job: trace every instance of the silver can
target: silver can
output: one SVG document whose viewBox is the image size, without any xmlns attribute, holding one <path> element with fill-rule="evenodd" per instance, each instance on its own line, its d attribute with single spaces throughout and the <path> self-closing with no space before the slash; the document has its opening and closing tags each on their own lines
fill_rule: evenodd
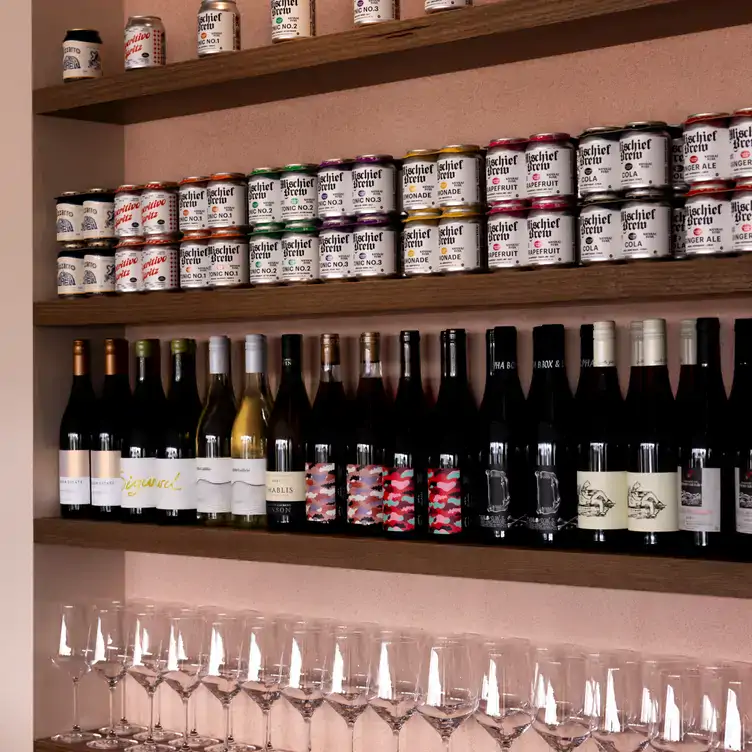
<svg viewBox="0 0 752 752">
<path fill-rule="evenodd" d="M 481 204 L 481 177 L 483 173 L 483 160 L 480 147 L 473 144 L 448 145 L 440 149 L 437 164 L 437 171 L 439 187 L 438 194 L 438 203 L 441 208 L 475 206 Z"/>
<path fill-rule="evenodd" d="M 114 221 L 115 235 L 120 238 L 125 237 L 139 237 L 143 236 L 141 205 L 142 186 L 132 185 L 122 185 L 116 190 L 114 200 Z"/>
<path fill-rule="evenodd" d="M 619 142 L 621 174 L 620 182 L 622 190 L 630 190 L 640 188 L 664 188 L 670 185 L 670 168 L 671 140 L 666 123 L 661 121 L 636 121 L 627 124 L 621 134 Z"/>
<path fill-rule="evenodd" d="M 174 236 L 147 237 L 143 247 L 141 266 L 144 292 L 177 290 L 179 286 L 179 255 L 178 242 Z"/>
<path fill-rule="evenodd" d="M 56 241 L 61 242 L 70 242 L 84 239 L 82 227 L 84 215 L 84 206 L 85 194 L 75 191 L 67 191 L 56 198 Z"/>
<path fill-rule="evenodd" d="M 319 246 L 318 229 L 315 223 L 309 220 L 299 220 L 286 223 L 282 240 L 283 262 L 282 281 L 286 283 L 311 282 L 319 279 Z"/>
<path fill-rule="evenodd" d="M 730 176 L 736 180 L 752 178 L 752 108 L 743 108 L 734 112 L 731 121 L 729 131 L 730 161 Z"/>
<path fill-rule="evenodd" d="M 532 266 L 567 265 L 575 262 L 575 223 L 572 199 L 563 197 L 533 199 L 527 222 L 528 234 L 528 263 Z"/>
<path fill-rule="evenodd" d="M 222 53 L 237 51 L 241 50 L 240 27 L 240 15 L 236 2 L 232 0 L 203 0 L 198 13 L 197 24 L 197 53 L 199 57 Z"/>
<path fill-rule="evenodd" d="M 280 223 L 269 222 L 256 224 L 249 240 L 250 268 L 250 284 L 257 285 L 279 284 L 282 280 L 282 271 L 284 263 L 282 240 L 284 225 Z"/>
<path fill-rule="evenodd" d="M 240 173 L 225 172 L 213 174 L 207 184 L 208 218 L 208 225 L 211 230 L 247 227 L 248 222 L 247 213 L 247 187 L 245 175 Z"/>
<path fill-rule="evenodd" d="M 396 274 L 396 267 L 398 236 L 397 230 L 391 218 L 386 215 L 374 215 L 359 215 L 353 234 L 353 243 L 354 247 L 353 262 L 353 273 L 356 278 L 388 277 Z"/>
<path fill-rule="evenodd" d="M 57 257 L 57 293 L 59 297 L 64 298 L 80 297 L 85 293 L 84 282 L 84 269 L 85 245 L 82 241 L 64 242 Z"/>
<path fill-rule="evenodd" d="M 574 148 L 570 134 L 564 133 L 542 133 L 530 136 L 525 152 L 526 170 L 526 194 L 528 198 L 537 198 L 562 196 L 567 197 L 575 195 L 575 183 Z"/>
<path fill-rule="evenodd" d="M 353 18 L 355 26 L 370 25 L 399 19 L 399 0 L 353 0 Z"/>
<path fill-rule="evenodd" d="M 731 199 L 732 231 L 732 251 L 752 252 L 752 181 L 740 181 L 736 186 Z"/>
<path fill-rule="evenodd" d="M 624 256 L 622 246 L 621 205 L 619 197 L 613 193 L 593 193 L 585 198 L 580 210 L 579 219 L 579 261 L 584 264 L 603 262 L 623 261 Z"/>
<path fill-rule="evenodd" d="M 208 288 L 211 283 L 210 277 L 211 269 L 211 252 L 209 248 L 209 242 L 210 234 L 205 231 L 186 232 L 181 242 L 179 251 L 180 283 L 181 289 L 195 289 Z"/>
<path fill-rule="evenodd" d="M 174 182 L 166 182 L 154 181 L 146 184 L 143 190 L 141 200 L 142 226 L 144 236 L 172 234 L 178 233 L 178 185 Z"/>
<path fill-rule="evenodd" d="M 641 188 L 627 192 L 621 211 L 622 233 L 622 242 L 625 260 L 658 259 L 670 258 L 671 253 L 671 206 L 665 191 L 660 189 Z"/>
<path fill-rule="evenodd" d="M 491 141 L 487 149 L 485 164 L 486 168 L 486 198 L 489 204 L 493 204 L 504 201 L 526 198 L 526 171 L 525 152 L 527 144 L 527 138 L 512 137 L 495 139 Z"/>
<path fill-rule="evenodd" d="M 427 209 L 434 209 L 438 207 L 438 180 L 437 169 L 438 149 L 416 149 L 408 152 L 402 160 L 402 209 L 408 212 Z"/>
<path fill-rule="evenodd" d="M 686 198 L 685 209 L 686 235 L 686 256 L 728 254 L 732 249 L 732 234 L 731 189 L 729 184 L 724 181 L 708 181 L 701 183 L 696 183 L 691 186 Z"/>
<path fill-rule="evenodd" d="M 487 230 L 488 267 L 492 270 L 504 268 L 521 268 L 528 266 L 528 256 L 527 252 L 528 238 L 527 218 L 529 206 L 525 200 L 513 199 L 507 201 L 495 203 L 489 211 Z"/>
<path fill-rule="evenodd" d="M 287 165 L 282 168 L 281 181 L 282 202 L 281 207 L 282 221 L 287 222 L 301 220 L 311 221 L 317 219 L 317 177 L 318 165 L 297 163 Z"/>
<path fill-rule="evenodd" d="M 677 189 L 675 187 L 671 200 L 672 222 L 671 251 L 674 258 L 679 259 L 686 258 L 686 219 L 685 212 L 686 188 L 684 186 Z"/>
<path fill-rule="evenodd" d="M 247 234 L 238 228 L 212 230 L 208 246 L 211 262 L 209 275 L 210 287 L 239 287 L 249 284 L 249 247 Z"/>
<path fill-rule="evenodd" d="M 81 226 L 83 239 L 90 240 L 115 238 L 114 219 L 114 191 L 100 188 L 92 188 L 84 194 L 82 222 Z"/>
<path fill-rule="evenodd" d="M 587 129 L 579 137 L 579 142 L 577 148 L 577 180 L 580 195 L 599 194 L 620 190 L 620 162 L 619 141 L 621 129 L 616 126 L 600 126 Z"/>
<path fill-rule="evenodd" d="M 451 207 L 444 210 L 441 216 L 439 226 L 439 241 L 440 245 L 438 267 L 438 271 L 442 273 L 456 273 L 473 271 L 483 267 L 483 217 L 478 205 L 467 207 Z"/>
<path fill-rule="evenodd" d="M 402 237 L 403 271 L 407 277 L 437 273 L 439 262 L 439 224 L 441 211 L 433 209 L 422 209 L 409 212 L 404 221 L 404 226 Z"/>
<path fill-rule="evenodd" d="M 300 38 L 309 38 L 315 36 L 315 0 L 271 0 L 271 37 L 273 43 Z"/>
<path fill-rule="evenodd" d="M 393 157 L 389 155 L 361 155 L 356 157 L 352 170 L 352 197 L 351 206 L 353 214 L 384 214 L 396 211 L 396 169 Z"/>
<path fill-rule="evenodd" d="M 111 239 L 101 239 L 87 242 L 84 257 L 84 290 L 86 295 L 94 295 L 111 294 L 115 292 L 115 241 Z"/>
<path fill-rule="evenodd" d="M 350 279 L 354 278 L 354 223 L 349 217 L 330 217 L 325 220 L 319 232 L 319 239 L 320 279 L 325 280 Z"/>
<path fill-rule="evenodd" d="M 716 180 L 724 180 L 730 178 L 729 125 L 731 116 L 727 113 L 702 113 L 689 116 L 684 125 L 684 182 L 691 185 L 695 183 Z"/>
<path fill-rule="evenodd" d="M 669 133 L 671 140 L 671 156 L 670 160 L 671 174 L 671 184 L 673 189 L 677 190 L 684 187 L 686 184 L 684 177 L 684 130 L 682 125 L 669 126 Z"/>
<path fill-rule="evenodd" d="M 156 16 L 130 16 L 127 22 L 124 34 L 124 48 L 125 70 L 129 70 L 164 66 L 166 62 L 166 45 L 165 28 L 161 19 Z"/>
<path fill-rule="evenodd" d="M 352 203 L 352 195 L 353 189 L 352 176 L 353 160 L 338 158 L 333 158 L 320 163 L 317 175 L 317 209 L 319 218 L 347 216 L 353 214 Z"/>
<path fill-rule="evenodd" d="M 248 220 L 250 225 L 254 226 L 261 223 L 282 222 L 282 197 L 280 172 L 278 168 L 266 167 L 261 167 L 253 170 L 248 176 Z"/>
<path fill-rule="evenodd" d="M 115 288 L 117 293 L 124 293 L 137 292 L 143 290 L 142 263 L 142 258 L 144 239 L 136 237 L 127 237 L 120 240 L 115 251 Z"/>
<path fill-rule="evenodd" d="M 190 176 L 182 179 L 179 184 L 178 206 L 179 214 L 179 228 L 181 232 L 189 232 L 202 231 L 208 229 L 208 202 L 207 185 L 210 177 L 204 176 Z"/>
</svg>

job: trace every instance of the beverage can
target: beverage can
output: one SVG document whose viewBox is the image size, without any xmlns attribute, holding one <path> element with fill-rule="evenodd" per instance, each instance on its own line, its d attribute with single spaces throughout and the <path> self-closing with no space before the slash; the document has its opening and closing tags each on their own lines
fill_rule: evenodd
<svg viewBox="0 0 752 752">
<path fill-rule="evenodd" d="M 671 206 L 665 191 L 661 189 L 641 188 L 627 192 L 621 209 L 622 241 L 625 260 L 654 259 L 665 259 L 671 256 L 671 229 L 672 225 Z"/>
<path fill-rule="evenodd" d="M 141 211 L 141 200 L 142 186 L 132 185 L 122 185 L 115 190 L 114 203 L 114 221 L 115 235 L 120 238 L 125 237 L 141 237 L 143 233 Z"/>
<path fill-rule="evenodd" d="M 670 183 L 670 164 L 671 146 L 668 125 L 661 121 L 636 121 L 627 124 L 621 133 L 619 144 L 621 172 L 621 190 L 630 190 L 640 188 L 666 188 Z"/>
<path fill-rule="evenodd" d="M 287 222 L 298 220 L 313 220 L 317 218 L 317 180 L 316 175 L 319 168 L 316 164 L 288 164 L 282 168 L 281 183 L 282 200 L 281 207 L 282 221 Z"/>
<path fill-rule="evenodd" d="M 730 178 L 730 159 L 729 124 L 731 116 L 727 113 L 701 113 L 690 116 L 684 124 L 683 144 L 684 148 L 684 182 L 688 184 L 716 180 L 724 180 Z"/>
<path fill-rule="evenodd" d="M 209 247 L 209 241 L 210 235 L 208 231 L 194 231 L 185 233 L 180 245 L 179 253 L 180 267 L 180 289 L 193 289 L 208 288 L 211 283 L 210 277 L 211 267 L 211 253 Z"/>
<path fill-rule="evenodd" d="M 354 223 L 349 217 L 330 217 L 325 220 L 319 232 L 320 279 L 325 280 L 348 279 L 354 276 Z"/>
<path fill-rule="evenodd" d="M 211 264 L 209 273 L 210 287 L 240 287 L 249 283 L 249 247 L 248 238 L 244 231 L 238 228 L 224 228 L 211 231 L 208 247 L 211 260 Z"/>
<path fill-rule="evenodd" d="M 439 224 L 441 211 L 437 209 L 420 209 L 409 212 L 404 221 L 404 227 L 402 237 L 403 267 L 405 276 L 415 276 L 438 273 L 439 268 L 440 245 L 439 238 Z"/>
<path fill-rule="evenodd" d="M 282 276 L 282 281 L 286 283 L 303 282 L 311 282 L 319 279 L 319 246 L 318 229 L 315 223 L 309 220 L 298 220 L 286 223 L 282 240 L 283 261 Z"/>
<path fill-rule="evenodd" d="M 261 167 L 253 170 L 248 176 L 248 219 L 250 225 L 273 222 L 277 223 L 282 221 L 282 209 L 281 178 L 279 168 Z"/>
<path fill-rule="evenodd" d="M 246 227 L 248 223 L 247 212 L 247 186 L 244 174 L 227 172 L 213 174 L 207 184 L 208 224 L 209 229 L 225 229 Z"/>
<path fill-rule="evenodd" d="M 487 225 L 487 242 L 488 266 L 490 270 L 505 268 L 520 268 L 528 265 L 527 252 L 528 235 L 527 218 L 529 207 L 527 201 L 519 199 L 513 199 L 496 203 L 490 208 Z"/>
<path fill-rule="evenodd" d="M 80 297 L 85 293 L 84 280 L 84 268 L 85 244 L 80 241 L 63 243 L 57 258 L 57 293 L 60 298 Z"/>
<path fill-rule="evenodd" d="M 271 34 L 272 42 L 278 42 L 300 38 L 309 38 L 315 36 L 315 0 L 271 0 L 271 23 L 272 27 Z"/>
<path fill-rule="evenodd" d="M 685 214 L 686 186 L 682 186 L 674 189 L 671 201 L 672 223 L 671 251 L 674 258 L 679 259 L 686 258 L 686 218 Z"/>
<path fill-rule="evenodd" d="M 434 209 L 438 207 L 438 182 L 437 169 L 438 149 L 416 149 L 408 152 L 402 160 L 402 209 L 407 212 L 426 209 Z"/>
<path fill-rule="evenodd" d="M 399 0 L 353 0 L 353 8 L 354 24 L 357 26 L 374 24 L 392 20 L 397 20 L 399 17 Z"/>
<path fill-rule="evenodd" d="M 472 0 L 425 0 L 424 5 L 424 9 L 426 13 L 432 13 L 472 6 Z"/>
<path fill-rule="evenodd" d="M 488 146 L 486 157 L 486 199 L 490 205 L 498 202 L 526 198 L 526 171 L 525 152 L 527 145 L 527 139 L 518 137 L 493 139 Z"/>
<path fill-rule="evenodd" d="M 161 19 L 156 16 L 131 16 L 127 22 L 124 34 L 124 48 L 125 70 L 129 70 L 164 66 L 166 62 L 166 49 L 165 28 Z"/>
<path fill-rule="evenodd" d="M 738 180 L 752 177 L 752 108 L 744 108 L 735 111 L 732 116 L 729 132 L 730 166 L 730 175 L 733 179 Z"/>
<path fill-rule="evenodd" d="M 752 181 L 740 181 L 731 196 L 732 236 L 732 251 L 752 251 Z"/>
<path fill-rule="evenodd" d="M 621 129 L 617 126 L 609 125 L 589 128 L 580 135 L 577 150 L 577 181 L 580 195 L 598 194 L 611 192 L 620 190 L 620 162 L 619 141 Z"/>
<path fill-rule="evenodd" d="M 69 242 L 83 239 L 83 223 L 85 194 L 75 191 L 66 191 L 56 198 L 56 241 L 61 242 Z"/>
<path fill-rule="evenodd" d="M 144 237 L 125 237 L 120 239 L 115 250 L 115 290 L 119 293 L 137 292 L 143 290 L 142 260 Z"/>
<path fill-rule="evenodd" d="M 141 199 L 142 225 L 144 236 L 174 234 L 178 232 L 178 184 L 174 182 L 166 182 L 154 181 L 146 184 L 142 192 Z"/>
<path fill-rule="evenodd" d="M 282 271 L 284 263 L 282 244 L 284 224 L 270 222 L 256 224 L 249 240 L 250 266 L 250 283 L 254 285 L 277 284 L 282 281 Z"/>
<path fill-rule="evenodd" d="M 179 184 L 178 208 L 179 212 L 179 228 L 181 232 L 189 232 L 202 231 L 208 229 L 208 204 L 207 185 L 210 177 L 204 176 L 191 176 L 182 179 Z"/>
<path fill-rule="evenodd" d="M 687 185 L 684 176 L 684 130 L 683 125 L 669 126 L 668 130 L 671 140 L 671 155 L 670 159 L 671 171 L 671 185 L 675 190 Z"/>
<path fill-rule="evenodd" d="M 564 265 L 573 263 L 575 259 L 575 234 L 573 206 L 571 199 L 564 197 L 550 197 L 533 200 L 527 223 L 528 235 L 528 263 L 532 266 Z"/>
<path fill-rule="evenodd" d="M 102 77 L 101 53 L 102 41 L 98 31 L 91 29 L 71 29 L 66 32 L 62 47 L 62 73 L 64 82 L 97 78 Z"/>
<path fill-rule="evenodd" d="M 179 289 L 179 258 L 178 243 L 174 236 L 153 236 L 146 238 L 143 248 L 141 268 L 144 291 L 162 291 Z"/>
<path fill-rule="evenodd" d="M 352 203 L 352 196 L 353 190 L 352 175 L 353 161 L 347 159 L 333 158 L 320 163 L 317 175 L 317 188 L 318 192 L 317 209 L 319 218 L 346 216 L 353 214 Z"/>
<path fill-rule="evenodd" d="M 237 51 L 241 50 L 240 35 L 240 16 L 236 2 L 232 0 L 203 0 L 200 7 L 197 20 L 197 53 L 199 57 L 221 53 Z"/>
<path fill-rule="evenodd" d="M 623 260 L 621 216 L 621 200 L 615 193 L 594 193 L 586 196 L 579 214 L 579 260 L 583 264 L 618 261 Z"/>
<path fill-rule="evenodd" d="M 367 213 L 384 214 L 396 211 L 396 169 L 393 157 L 389 155 L 361 155 L 356 157 L 352 170 L 352 197 L 351 206 L 353 214 L 363 214 Z"/>
<path fill-rule="evenodd" d="M 437 162 L 438 190 L 438 202 L 440 207 L 452 207 L 475 206 L 480 204 L 482 199 L 481 192 L 482 158 L 480 146 L 472 144 L 460 144 L 441 147 Z"/>
<path fill-rule="evenodd" d="M 686 198 L 685 206 L 686 252 L 687 256 L 720 254 L 729 253 L 732 249 L 732 238 L 733 232 L 731 206 L 731 188 L 728 182 L 715 180 L 692 184 Z"/>
<path fill-rule="evenodd" d="M 85 240 L 109 239 L 115 237 L 114 220 L 114 191 L 100 188 L 93 188 L 85 193 L 83 202 L 82 235 Z"/>
<path fill-rule="evenodd" d="M 575 196 L 574 159 L 574 148 L 570 134 L 564 133 L 541 133 L 530 136 L 525 151 L 526 173 L 526 193 L 528 198 L 564 196 Z"/>
<path fill-rule="evenodd" d="M 356 278 L 362 278 L 385 277 L 394 275 L 396 271 L 397 245 L 397 231 L 392 220 L 388 215 L 362 215 L 357 218 L 353 234 L 353 273 Z"/>
<path fill-rule="evenodd" d="M 86 295 L 95 295 L 110 294 L 115 292 L 115 254 L 114 249 L 115 241 L 111 239 L 101 239 L 87 242 L 84 257 L 84 290 Z"/>
<path fill-rule="evenodd" d="M 482 217 L 479 205 L 464 207 L 451 207 L 444 209 L 440 218 L 439 227 L 439 250 L 438 271 L 444 273 L 473 271 L 481 268 L 483 263 L 482 252 Z"/>
</svg>

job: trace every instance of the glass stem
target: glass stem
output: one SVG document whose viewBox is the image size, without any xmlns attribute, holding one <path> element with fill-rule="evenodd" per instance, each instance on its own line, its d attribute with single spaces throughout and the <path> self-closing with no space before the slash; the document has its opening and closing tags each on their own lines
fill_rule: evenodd
<svg viewBox="0 0 752 752">
<path fill-rule="evenodd" d="M 155 698 L 156 688 L 155 688 L 148 692 L 149 700 L 149 726 L 148 733 L 147 744 L 153 744 L 154 742 L 153 736 L 154 730 L 154 712 Z"/>
<path fill-rule="evenodd" d="M 271 708 L 263 710 L 264 738 L 264 748 L 265 752 L 271 752 L 272 748 L 271 737 L 271 733 L 270 714 Z"/>
<path fill-rule="evenodd" d="M 196 702 L 194 700 L 193 706 L 192 721 L 193 719 L 192 728 L 190 735 L 191 737 L 195 737 L 199 736 L 197 729 L 198 724 L 197 721 L 197 714 L 198 714 Z"/>
<path fill-rule="evenodd" d="M 307 752 L 312 752 L 312 717 L 304 717 L 305 722 L 307 738 L 307 744 L 306 748 Z"/>
<path fill-rule="evenodd" d="M 121 716 L 120 723 L 124 726 L 128 724 L 126 712 L 127 710 L 127 698 L 126 694 L 127 676 L 123 678 L 121 689 Z"/>
<path fill-rule="evenodd" d="M 116 684 L 111 682 L 109 685 L 109 718 L 108 739 L 117 739 L 115 732 L 114 725 L 114 718 L 115 712 L 114 708 L 115 698 Z"/>
<path fill-rule="evenodd" d="M 395 752 L 400 752 L 400 737 L 401 727 L 393 730 L 393 733 L 395 745 Z"/>
<path fill-rule="evenodd" d="M 222 704 L 225 712 L 225 749 L 229 751 L 230 745 L 231 734 L 230 719 L 230 703 L 228 702 Z"/>
<path fill-rule="evenodd" d="M 189 699 L 186 695 L 181 699 L 183 700 L 184 714 L 184 728 L 185 732 L 183 738 L 183 742 L 181 750 L 186 751 L 191 749 L 188 743 L 189 727 Z"/>
<path fill-rule="evenodd" d="M 156 693 L 156 722 L 154 726 L 154 730 L 162 731 L 163 729 L 161 722 L 161 704 L 162 706 L 161 697 L 162 696 L 161 689 L 161 683 L 157 686 Z"/>
<path fill-rule="evenodd" d="M 355 740 L 355 723 L 348 723 L 349 730 L 350 734 L 350 747 L 349 752 L 354 752 Z"/>
<path fill-rule="evenodd" d="M 79 704 L 78 700 L 79 686 L 79 678 L 73 678 L 73 723 L 72 730 L 77 733 L 81 731 L 79 720 Z"/>
<path fill-rule="evenodd" d="M 442 739 L 444 747 L 444 752 L 450 752 L 451 736 L 447 735 L 448 736 L 442 737 Z"/>
</svg>

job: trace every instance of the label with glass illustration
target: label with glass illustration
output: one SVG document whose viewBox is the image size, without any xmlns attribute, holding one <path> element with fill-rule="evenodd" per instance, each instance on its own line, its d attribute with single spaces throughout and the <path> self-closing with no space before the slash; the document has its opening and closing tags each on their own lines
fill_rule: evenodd
<svg viewBox="0 0 752 752">
<path fill-rule="evenodd" d="M 336 486 L 335 463 L 306 463 L 306 518 L 312 522 L 334 522 L 336 515 Z"/>
<path fill-rule="evenodd" d="M 735 468 L 735 506 L 736 528 L 737 532 L 744 534 L 752 534 L 752 467 L 740 468 Z"/>
<path fill-rule="evenodd" d="M 596 530 L 608 530 L 627 529 L 627 486 L 626 473 L 622 471 L 597 472 L 577 471 L 578 520 L 577 525 L 579 529 Z"/>
<path fill-rule="evenodd" d="M 720 468 L 696 467 L 683 469 L 681 475 L 681 492 L 679 510 L 679 522 L 681 530 L 693 532 L 720 532 L 721 526 L 721 472 Z"/>
<path fill-rule="evenodd" d="M 432 534 L 447 535 L 462 533 L 462 497 L 461 474 L 459 468 L 428 469 L 428 516 L 429 530 Z"/>
<path fill-rule="evenodd" d="M 415 531 L 416 526 L 416 516 L 415 499 L 416 489 L 414 468 L 396 467 L 387 472 L 384 482 L 384 526 L 386 531 L 399 533 Z"/>
<path fill-rule="evenodd" d="M 509 487 L 509 481 L 506 470 L 501 467 L 489 467 L 485 472 L 486 509 L 479 516 L 479 525 L 484 528 L 499 530 L 506 530 L 514 524 L 514 520 L 509 517 L 508 512 L 511 499 Z"/>
<path fill-rule="evenodd" d="M 384 507 L 384 477 L 387 469 L 380 465 L 363 465 L 347 464 L 347 519 L 349 524 L 362 525 L 373 525 L 382 523 Z"/>
<path fill-rule="evenodd" d="M 628 529 L 635 532 L 674 532 L 679 530 L 679 479 L 676 472 L 653 473 L 633 473 L 629 472 L 627 479 Z"/>
<path fill-rule="evenodd" d="M 561 529 L 570 525 L 570 521 L 562 519 L 560 513 L 562 502 L 559 477 L 555 465 L 539 465 L 534 473 L 536 501 L 535 513 L 527 516 L 527 526 L 530 530 L 543 533 L 554 533 Z"/>
</svg>

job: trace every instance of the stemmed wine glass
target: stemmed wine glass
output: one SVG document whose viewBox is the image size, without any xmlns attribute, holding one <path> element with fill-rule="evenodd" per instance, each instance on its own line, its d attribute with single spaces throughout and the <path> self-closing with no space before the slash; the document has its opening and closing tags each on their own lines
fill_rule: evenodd
<svg viewBox="0 0 752 752">
<path fill-rule="evenodd" d="M 369 704 L 377 714 L 390 728 L 394 737 L 395 752 L 400 751 L 400 733 L 403 726 L 415 712 L 419 696 L 419 682 L 422 654 L 419 637 L 414 633 L 385 629 L 381 629 L 372 635 L 373 651 L 373 663 L 369 688 Z"/>
<path fill-rule="evenodd" d="M 721 678 L 721 712 L 718 742 L 718 749 L 724 752 L 745 752 L 752 747 L 752 673 L 749 664 L 731 664 L 726 668 Z"/>
<path fill-rule="evenodd" d="M 496 742 L 499 748 L 508 752 L 511 746 L 532 724 L 531 691 L 533 675 L 532 670 L 532 649 L 528 640 L 511 638 L 499 640 L 490 639 L 483 642 L 481 649 L 482 673 L 479 706 L 474 717 Z"/>
<path fill-rule="evenodd" d="M 431 636 L 426 644 L 426 655 L 421 668 L 418 711 L 441 736 L 446 752 L 449 752 L 452 733 L 470 716 L 477 710 L 479 700 L 477 672 L 473 663 L 469 641 L 459 636 Z"/>
</svg>

